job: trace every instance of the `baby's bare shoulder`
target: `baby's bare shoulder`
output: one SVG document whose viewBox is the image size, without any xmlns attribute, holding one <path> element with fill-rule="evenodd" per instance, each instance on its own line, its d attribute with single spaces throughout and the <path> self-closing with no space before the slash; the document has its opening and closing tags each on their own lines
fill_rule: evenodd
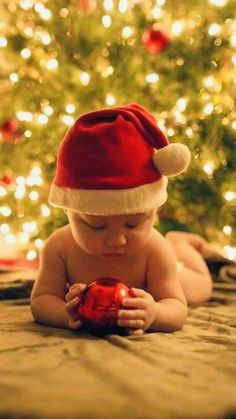
<svg viewBox="0 0 236 419">
<path fill-rule="evenodd" d="M 166 257 L 170 260 L 171 256 L 173 256 L 174 258 L 173 250 L 166 238 L 160 233 L 155 229 L 153 228 L 149 243 L 148 252 L 149 256 L 152 257 L 152 256 L 155 258 L 162 259 Z"/>
<path fill-rule="evenodd" d="M 71 232 L 70 227 L 71 226 L 67 225 L 52 233 L 52 235 L 48 237 L 46 241 L 44 246 L 44 250 L 54 249 L 55 250 L 59 251 L 64 249 L 68 246 L 70 241 L 71 241 Z"/>
</svg>

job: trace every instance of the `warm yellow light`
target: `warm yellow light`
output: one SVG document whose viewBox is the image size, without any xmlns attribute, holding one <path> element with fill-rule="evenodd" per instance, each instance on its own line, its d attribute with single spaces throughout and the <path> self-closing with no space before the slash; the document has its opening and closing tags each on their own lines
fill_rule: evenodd
<svg viewBox="0 0 236 419">
<path fill-rule="evenodd" d="M 7 45 L 7 39 L 4 37 L 0 37 L 0 48 L 5 48 Z"/>
<path fill-rule="evenodd" d="M 52 40 L 51 36 L 47 33 L 43 33 L 42 37 L 41 38 L 42 42 L 44 45 L 48 45 L 50 44 Z"/>
<path fill-rule="evenodd" d="M 236 54 L 234 54 L 231 59 L 233 64 L 234 64 L 235 67 L 236 65 Z"/>
<path fill-rule="evenodd" d="M 34 0 L 21 0 L 19 3 L 20 7 L 24 10 L 28 10 L 34 6 Z"/>
<path fill-rule="evenodd" d="M 133 33 L 133 29 L 129 26 L 125 26 L 122 30 L 122 36 L 124 39 L 128 39 Z"/>
<path fill-rule="evenodd" d="M 184 22 L 182 21 L 174 21 L 172 25 L 172 26 L 171 30 L 173 35 L 175 36 L 179 36 L 182 32 L 184 28 Z"/>
<path fill-rule="evenodd" d="M 37 201 L 39 198 L 39 193 L 36 191 L 31 191 L 29 195 L 30 200 L 35 201 Z"/>
<path fill-rule="evenodd" d="M 226 255 L 227 258 L 231 260 L 236 260 L 236 248 L 228 245 L 227 245 L 225 246 L 224 247 L 224 251 Z"/>
<path fill-rule="evenodd" d="M 109 28 L 112 24 L 112 19 L 110 15 L 104 15 L 102 18 L 102 23 L 105 28 Z"/>
<path fill-rule="evenodd" d="M 42 204 L 40 208 L 41 209 L 41 213 L 43 217 L 47 217 L 50 216 L 51 212 L 50 208 L 45 204 Z"/>
<path fill-rule="evenodd" d="M 65 109 L 67 113 L 71 114 L 74 113 L 76 108 L 74 104 L 70 104 L 66 105 Z"/>
<path fill-rule="evenodd" d="M 0 225 L 0 229 L 1 233 L 6 234 L 10 231 L 10 226 L 8 224 L 4 223 L 5 224 Z"/>
<path fill-rule="evenodd" d="M 120 13 L 124 13 L 127 12 L 128 8 L 128 0 L 120 0 L 119 3 L 119 7 L 118 5 L 119 11 Z"/>
<path fill-rule="evenodd" d="M 9 79 L 10 79 L 12 83 L 17 83 L 19 81 L 19 77 L 17 73 L 11 73 L 9 77 Z"/>
<path fill-rule="evenodd" d="M 15 244 L 17 240 L 16 241 L 16 236 L 14 234 L 10 233 L 5 236 L 5 241 L 9 244 Z"/>
<path fill-rule="evenodd" d="M 42 19 L 46 21 L 50 20 L 52 16 L 52 12 L 48 9 L 44 8 L 40 13 L 39 11 L 39 14 L 41 18 Z"/>
<path fill-rule="evenodd" d="M 26 27 L 23 32 L 24 32 L 24 33 L 27 37 L 32 38 L 32 37 L 34 34 L 33 28 L 29 26 L 30 27 Z"/>
<path fill-rule="evenodd" d="M 20 232 L 18 235 L 19 241 L 21 244 L 25 244 L 29 242 L 30 236 L 28 233 L 24 232 Z"/>
<path fill-rule="evenodd" d="M 167 136 L 169 137 L 173 137 L 175 134 L 175 130 L 172 128 L 168 128 L 167 131 Z"/>
<path fill-rule="evenodd" d="M 3 197 L 7 195 L 7 191 L 5 187 L 4 186 L 0 186 L 0 197 Z"/>
<path fill-rule="evenodd" d="M 225 200 L 230 201 L 232 201 L 236 199 L 236 192 L 232 191 L 228 191 L 224 193 L 224 196 Z"/>
<path fill-rule="evenodd" d="M 216 81 L 214 77 L 213 76 L 209 76 L 203 80 L 203 83 L 205 87 L 210 88 L 214 87 Z"/>
<path fill-rule="evenodd" d="M 35 176 L 40 176 L 42 174 L 42 170 L 41 167 L 36 165 L 36 166 L 33 167 L 30 172 L 30 175 Z"/>
<path fill-rule="evenodd" d="M 234 121 L 233 121 L 231 125 L 232 129 L 236 130 L 236 120 Z"/>
<path fill-rule="evenodd" d="M 228 2 L 228 0 L 209 0 L 209 3 L 218 7 L 224 7 Z"/>
<path fill-rule="evenodd" d="M 114 72 L 114 68 L 112 66 L 108 66 L 102 73 L 102 77 L 106 78 L 113 74 Z"/>
<path fill-rule="evenodd" d="M 36 259 L 37 257 L 37 252 L 34 250 L 29 250 L 26 255 L 27 260 L 31 261 L 32 260 Z"/>
<path fill-rule="evenodd" d="M 106 103 L 108 106 L 112 106 L 115 105 L 116 101 L 116 100 L 113 94 L 112 93 L 108 93 L 106 96 L 106 100 L 105 98 Z"/>
<path fill-rule="evenodd" d="M 216 23 L 212 23 L 209 27 L 208 32 L 210 36 L 215 36 L 220 34 L 221 33 L 221 29 L 220 25 Z"/>
<path fill-rule="evenodd" d="M 47 116 L 51 116 L 52 115 L 54 111 L 52 107 L 49 105 L 47 105 L 43 107 L 43 111 Z"/>
<path fill-rule="evenodd" d="M 206 104 L 203 110 L 206 115 L 208 115 L 212 114 L 212 113 L 214 109 L 214 105 L 211 103 L 207 103 L 209 104 Z"/>
<path fill-rule="evenodd" d="M 30 130 L 26 130 L 24 133 L 24 135 L 26 138 L 30 138 L 32 136 L 32 132 Z"/>
<path fill-rule="evenodd" d="M 185 133 L 186 131 L 186 135 L 190 138 L 193 138 L 194 134 L 193 129 L 191 127 L 187 127 Z"/>
<path fill-rule="evenodd" d="M 10 216 L 12 211 L 11 210 L 8 206 L 1 206 L 0 209 L 0 214 L 6 217 Z"/>
<path fill-rule="evenodd" d="M 232 227 L 228 225 L 226 225 L 223 227 L 223 231 L 226 235 L 230 236 L 232 233 Z"/>
<path fill-rule="evenodd" d="M 69 126 L 73 125 L 74 121 L 75 123 L 75 118 L 70 115 L 62 115 L 61 120 L 62 118 L 62 122 L 66 125 Z"/>
<path fill-rule="evenodd" d="M 26 179 L 22 176 L 18 176 L 16 179 L 16 184 L 19 185 L 24 185 L 26 183 Z"/>
<path fill-rule="evenodd" d="M 66 18 L 68 16 L 69 12 L 70 11 L 66 8 L 62 8 L 59 12 L 59 14 L 62 18 Z"/>
<path fill-rule="evenodd" d="M 80 75 L 80 80 L 82 84 L 82 85 L 87 86 L 90 82 L 90 77 L 89 73 L 85 72 L 82 72 Z"/>
<path fill-rule="evenodd" d="M 9 77 L 10 80 L 13 84 L 18 82 L 19 81 L 19 77 L 17 73 L 11 73 Z"/>
<path fill-rule="evenodd" d="M 26 59 L 30 58 L 31 54 L 31 50 L 29 48 L 25 48 L 23 49 L 22 49 L 20 53 L 23 58 Z"/>
<path fill-rule="evenodd" d="M 187 99 L 183 98 L 182 98 L 178 99 L 178 100 L 176 104 L 176 106 L 180 112 L 184 112 L 186 109 L 187 103 Z"/>
<path fill-rule="evenodd" d="M 22 199 L 24 197 L 26 190 L 25 186 L 23 185 L 17 185 L 16 188 L 14 195 L 16 199 Z"/>
<path fill-rule="evenodd" d="M 151 74 L 147 74 L 145 78 L 147 82 L 151 84 L 155 83 L 159 81 L 159 75 L 156 73 L 149 73 Z"/>
<path fill-rule="evenodd" d="M 47 124 L 48 120 L 48 119 L 47 115 L 43 114 L 41 114 L 37 117 L 37 121 L 40 125 L 44 125 Z"/>
<path fill-rule="evenodd" d="M 208 175 L 212 175 L 214 171 L 215 167 L 215 165 L 213 161 L 209 161 L 207 162 L 203 165 L 203 169 L 206 174 Z"/>
<path fill-rule="evenodd" d="M 37 229 L 37 223 L 36 221 L 33 221 L 29 222 L 24 222 L 22 228 L 23 226 L 23 231 L 29 233 L 34 233 Z"/>
<path fill-rule="evenodd" d="M 37 238 L 34 242 L 35 246 L 37 249 L 41 249 L 42 248 L 44 243 L 43 240 L 38 238 L 38 240 Z"/>
<path fill-rule="evenodd" d="M 103 6 L 106 11 L 111 11 L 113 8 L 113 1 L 111 0 L 104 0 L 103 2 Z"/>
<path fill-rule="evenodd" d="M 19 121 L 30 122 L 33 120 L 33 114 L 31 112 L 23 111 L 19 110 L 21 111 L 17 111 L 16 116 Z"/>
<path fill-rule="evenodd" d="M 162 17 L 163 13 L 163 12 L 162 8 L 157 5 L 155 6 L 154 7 L 151 12 L 152 13 L 152 17 L 155 19 L 160 19 Z"/>
<path fill-rule="evenodd" d="M 53 58 L 51 60 L 50 58 L 47 62 L 46 60 L 46 64 L 45 64 L 47 69 L 49 70 L 53 70 L 57 69 L 59 64 L 57 60 L 58 59 Z"/>
</svg>

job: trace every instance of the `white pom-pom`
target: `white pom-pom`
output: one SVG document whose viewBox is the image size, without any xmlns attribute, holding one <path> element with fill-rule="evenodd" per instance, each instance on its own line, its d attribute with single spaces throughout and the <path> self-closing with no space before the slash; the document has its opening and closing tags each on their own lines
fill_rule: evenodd
<svg viewBox="0 0 236 419">
<path fill-rule="evenodd" d="M 191 154 L 189 149 L 186 145 L 179 143 L 172 143 L 156 151 L 153 157 L 153 161 L 154 165 L 157 169 L 162 175 L 171 177 L 172 176 L 178 175 L 186 170 L 190 162 L 191 158 Z"/>
</svg>

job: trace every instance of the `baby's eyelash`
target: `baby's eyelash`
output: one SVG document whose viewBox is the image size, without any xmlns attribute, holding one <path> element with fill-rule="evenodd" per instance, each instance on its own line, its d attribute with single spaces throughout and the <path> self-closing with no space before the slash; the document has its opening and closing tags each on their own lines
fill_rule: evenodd
<svg viewBox="0 0 236 419">
<path fill-rule="evenodd" d="M 136 229 L 134 228 L 138 227 L 138 225 L 134 225 L 126 224 L 126 227 L 129 229 Z"/>
<path fill-rule="evenodd" d="M 99 226 L 95 226 L 88 224 L 87 224 L 91 229 L 96 230 L 102 230 L 106 228 L 106 225 Z"/>
<path fill-rule="evenodd" d="M 102 230 L 106 228 L 106 225 L 105 224 L 100 226 L 95 226 L 90 224 L 84 220 L 83 221 L 87 227 L 88 227 L 94 230 Z"/>
</svg>

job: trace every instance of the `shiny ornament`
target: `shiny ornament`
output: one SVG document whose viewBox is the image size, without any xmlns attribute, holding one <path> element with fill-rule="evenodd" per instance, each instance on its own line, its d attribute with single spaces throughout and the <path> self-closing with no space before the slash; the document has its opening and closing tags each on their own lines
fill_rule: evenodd
<svg viewBox="0 0 236 419">
<path fill-rule="evenodd" d="M 95 9 L 96 7 L 96 0 L 79 0 L 79 3 L 78 4 L 80 9 L 84 10 L 85 11 L 91 11 Z"/>
<path fill-rule="evenodd" d="M 81 295 L 78 311 L 79 317 L 86 329 L 96 334 L 121 333 L 125 330 L 117 325 L 117 315 L 122 306 L 123 299 L 132 296 L 131 291 L 128 287 L 119 280 L 112 278 L 99 278 L 87 286 Z"/>
<path fill-rule="evenodd" d="M 167 48 L 170 43 L 170 39 L 169 37 L 163 30 L 154 28 L 155 27 L 151 27 L 144 32 L 142 36 L 142 41 L 144 46 L 148 52 L 149 53 L 155 55 L 153 54 L 158 54 L 162 52 L 163 50 Z"/>
<path fill-rule="evenodd" d="M 19 141 L 20 131 L 20 125 L 17 119 L 13 118 L 12 118 L 8 120 L 4 122 L 4 123 L 0 128 L 0 138 L 5 142 L 11 143 L 14 144 L 18 142 Z"/>
</svg>

